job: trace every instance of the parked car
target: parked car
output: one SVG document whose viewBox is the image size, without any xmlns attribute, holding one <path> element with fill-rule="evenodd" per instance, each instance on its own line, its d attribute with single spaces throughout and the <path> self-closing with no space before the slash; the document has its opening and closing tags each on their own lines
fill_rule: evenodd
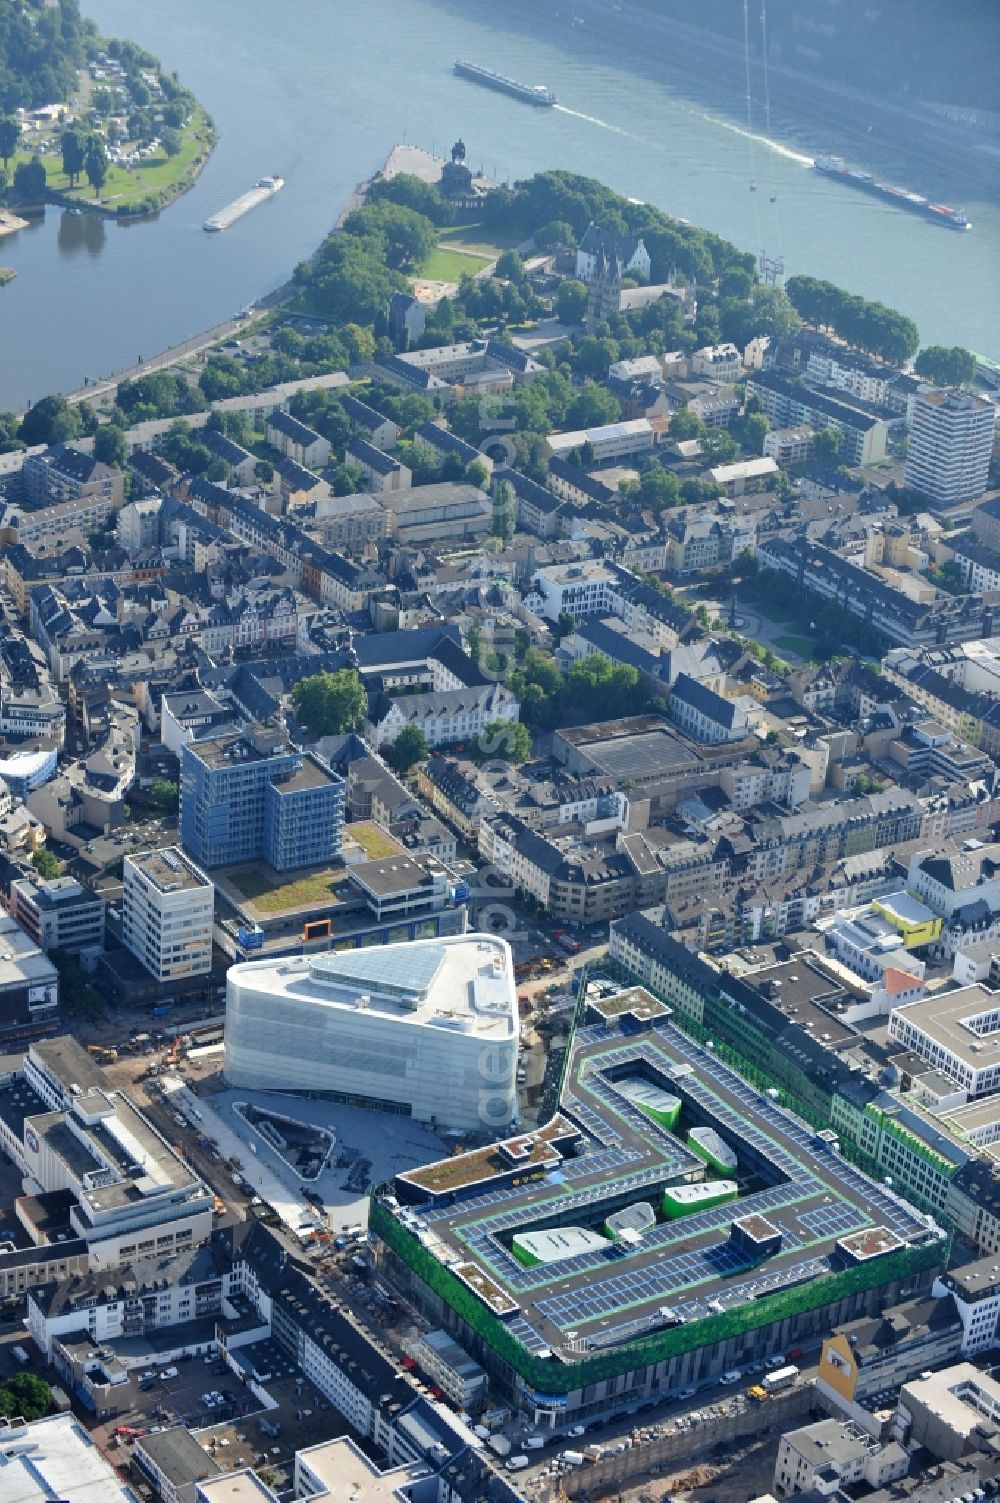
<svg viewBox="0 0 1000 1503">
<path fill-rule="evenodd" d="M 733 1369 L 724 1373 L 719 1381 L 725 1385 L 730 1386 L 740 1382 L 743 1376 L 741 1369 Z"/>
</svg>

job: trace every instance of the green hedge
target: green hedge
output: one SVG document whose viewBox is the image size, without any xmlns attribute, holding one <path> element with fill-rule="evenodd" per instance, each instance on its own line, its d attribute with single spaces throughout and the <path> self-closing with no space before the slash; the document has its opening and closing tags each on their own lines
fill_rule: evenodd
<svg viewBox="0 0 1000 1503">
<path fill-rule="evenodd" d="M 943 1238 L 919 1248 L 904 1248 L 866 1263 L 767 1296 L 724 1313 L 670 1329 L 572 1364 L 540 1358 L 527 1351 L 495 1316 L 376 1199 L 372 1198 L 369 1228 L 391 1248 L 433 1292 L 439 1295 L 527 1384 L 544 1392 L 563 1393 L 738 1336 L 893 1281 L 946 1265 L 950 1239 Z"/>
</svg>

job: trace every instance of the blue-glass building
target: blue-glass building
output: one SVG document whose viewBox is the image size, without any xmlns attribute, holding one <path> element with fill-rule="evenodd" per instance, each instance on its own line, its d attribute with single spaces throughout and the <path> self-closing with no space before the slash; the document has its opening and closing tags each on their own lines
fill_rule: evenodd
<svg viewBox="0 0 1000 1503">
<path fill-rule="evenodd" d="M 280 872 L 329 862 L 340 855 L 344 820 L 345 784 L 320 759 L 293 746 L 279 728 L 256 726 L 242 732 L 184 744 L 180 754 L 181 788 L 180 828 L 183 845 L 200 865 L 210 868 L 261 859 Z"/>
</svg>

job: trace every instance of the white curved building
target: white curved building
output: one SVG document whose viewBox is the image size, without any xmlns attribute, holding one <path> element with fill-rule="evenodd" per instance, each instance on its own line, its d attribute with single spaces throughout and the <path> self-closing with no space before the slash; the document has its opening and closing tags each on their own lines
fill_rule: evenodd
<svg viewBox="0 0 1000 1503">
<path fill-rule="evenodd" d="M 488 1132 L 508 1128 L 517 1118 L 516 1077 L 519 1023 L 510 947 L 494 936 L 471 934 L 343 952 L 236 964 L 228 972 L 225 1036 L 225 1074 L 232 1086 L 291 1092 L 307 1092 L 387 1111 L 401 1112 L 442 1127 Z"/>
</svg>

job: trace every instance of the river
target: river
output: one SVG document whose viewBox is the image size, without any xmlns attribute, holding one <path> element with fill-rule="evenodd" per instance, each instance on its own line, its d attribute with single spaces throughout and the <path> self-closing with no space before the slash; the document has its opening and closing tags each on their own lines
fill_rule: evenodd
<svg viewBox="0 0 1000 1503">
<path fill-rule="evenodd" d="M 0 410 L 106 375 L 219 322 L 278 284 L 321 241 L 355 183 L 379 165 L 397 139 L 445 152 L 461 134 L 473 164 L 501 180 L 556 166 L 584 172 L 730 238 L 741 246 L 784 258 L 786 272 L 807 271 L 899 308 L 917 320 L 924 343 L 959 343 L 1000 358 L 1000 205 L 960 198 L 976 227 L 962 236 L 818 177 L 806 164 L 816 152 L 839 150 L 857 160 L 857 136 L 832 139 L 830 131 L 793 117 L 772 89 L 772 144 L 748 140 L 744 120 L 679 76 L 630 67 L 581 30 L 548 28 L 541 40 L 506 29 L 487 6 L 470 16 L 438 0 L 209 0 L 83 0 L 105 35 L 131 36 L 176 71 L 216 118 L 220 143 L 195 187 L 152 222 L 126 225 L 49 210 L 44 221 L 0 243 L 0 262 L 19 274 L 0 294 Z M 561 98 L 556 110 L 537 110 L 452 76 L 456 56 L 469 57 L 531 82 L 544 80 Z M 221 235 L 205 235 L 201 222 L 268 172 L 284 176 L 285 190 Z M 922 191 L 945 196 L 949 186 L 886 145 L 876 166 Z M 755 131 L 764 124 L 758 99 Z"/>
</svg>

